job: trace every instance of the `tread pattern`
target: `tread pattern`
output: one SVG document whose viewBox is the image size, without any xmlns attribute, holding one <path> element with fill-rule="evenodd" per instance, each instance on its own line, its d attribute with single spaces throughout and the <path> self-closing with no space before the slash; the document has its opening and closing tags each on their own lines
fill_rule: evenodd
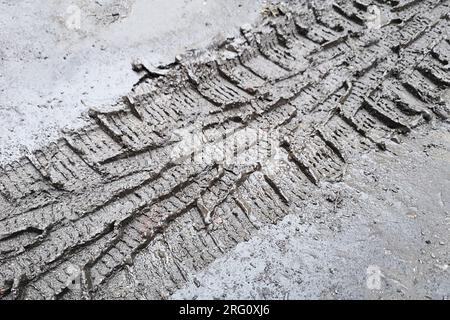
<svg viewBox="0 0 450 320">
<path fill-rule="evenodd" d="M 344 178 L 347 166 L 358 159 L 361 154 L 377 148 L 384 149 L 386 139 L 405 134 L 435 117 L 444 121 L 450 115 L 448 102 L 442 101 L 442 93 L 450 87 L 449 58 L 449 2 L 442 0 L 389 0 L 317 1 L 277 7 L 275 16 L 267 17 L 256 28 L 242 28 L 242 37 L 228 40 L 212 53 L 187 56 L 166 70 L 165 75 L 143 79 L 111 112 L 91 111 L 92 123 L 83 129 L 66 134 L 58 142 L 0 169 L 0 297 L 6 299 L 60 299 L 73 292 L 74 270 L 80 282 L 82 298 L 93 298 L 125 267 L 132 265 L 137 255 L 147 254 L 149 298 L 167 298 L 197 271 L 250 237 L 261 226 L 276 223 L 290 212 L 298 212 L 318 188 Z M 371 30 L 366 26 L 369 7 L 377 6 L 384 19 L 379 29 Z M 201 139 L 183 144 L 183 138 L 199 135 Z"/>
</svg>

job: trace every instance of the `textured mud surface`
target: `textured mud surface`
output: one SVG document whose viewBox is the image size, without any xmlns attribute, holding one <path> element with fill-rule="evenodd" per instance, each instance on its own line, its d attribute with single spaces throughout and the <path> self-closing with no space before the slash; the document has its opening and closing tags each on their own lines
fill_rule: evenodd
<svg viewBox="0 0 450 320">
<path fill-rule="evenodd" d="M 196 273 L 185 287 L 175 293 L 173 298 L 224 299 L 450 299 L 450 275 L 449 262 L 450 196 L 448 190 L 450 186 L 450 127 L 441 129 L 417 131 L 403 145 L 391 144 L 386 152 L 369 154 L 360 158 L 357 165 L 353 165 L 342 182 L 323 190 L 323 196 L 295 213 L 287 216 L 277 225 L 264 228 L 248 242 L 238 245 L 237 249 L 217 260 L 206 270 Z M 119 276 L 113 291 L 116 297 L 145 298 L 145 261 L 149 253 L 140 256 L 133 273 L 126 270 Z M 370 286 L 371 279 L 377 272 L 380 276 L 377 288 Z"/>
<path fill-rule="evenodd" d="M 226 0 L 117 0 L 47 0 L 44 4 L 28 0 L 7 0 L 0 3 L 0 165 L 25 155 L 27 150 L 35 150 L 58 138 L 61 130 L 79 128 L 86 124 L 86 111 L 92 107 L 107 107 L 129 92 L 141 75 L 132 70 L 132 63 L 139 60 L 144 61 L 148 66 L 172 63 L 176 56 L 194 48 L 203 49 L 222 41 L 228 36 L 239 34 L 240 25 L 254 22 L 259 16 L 262 1 Z"/>
<path fill-rule="evenodd" d="M 290 297 L 332 297 L 344 291 L 344 297 L 421 297 L 442 298 L 448 296 L 448 216 L 449 212 L 448 129 L 450 75 L 448 71 L 449 47 L 449 1 L 354 1 L 298 1 L 295 5 L 270 7 L 264 13 L 267 17 L 257 27 L 243 27 L 241 37 L 228 40 L 217 49 L 187 54 L 172 64 L 152 70 L 140 65 L 145 75 L 129 94 L 107 110 L 91 110 L 89 125 L 66 134 L 59 141 L 3 167 L 0 176 L 0 292 L 3 298 L 140 298 L 155 299 L 175 297 Z M 301 273 L 311 284 L 298 291 L 281 279 L 283 267 L 272 268 L 278 254 L 273 245 L 284 251 L 284 259 L 304 258 L 310 249 L 312 257 L 329 252 L 330 275 L 327 285 L 317 268 L 326 268 L 323 263 L 309 263 L 322 277 L 314 277 L 314 272 L 294 263 L 285 276 L 301 285 Z M 366 293 L 361 288 L 368 263 L 382 270 L 388 289 Z M 262 267 L 255 258 L 245 266 L 245 253 L 259 246 L 274 254 L 260 257 L 267 266 Z M 403 268 L 417 269 L 417 275 L 399 279 L 388 273 L 389 269 L 400 277 Z M 390 264 L 378 254 L 381 247 L 396 252 Z M 246 271 L 251 263 L 265 271 L 260 280 L 255 272 Z M 331 290 L 330 280 L 340 277 L 348 281 Z M 256 279 L 260 285 L 242 290 L 236 288 Z M 418 167 L 417 176 L 428 180 L 418 184 L 414 173 L 404 171 Z M 431 228 L 431 233 L 416 234 L 419 225 Z M 306 241 L 288 241 L 282 237 L 307 237 Z M 392 236 L 401 221 L 397 237 L 384 236 L 388 227 Z M 388 241 L 365 247 L 364 242 Z M 265 237 L 280 240 L 273 243 L 263 242 Z M 356 262 L 343 271 L 349 258 Z M 340 254 L 339 250 L 360 252 Z M 426 144 L 413 143 L 421 138 Z M 420 167 L 429 160 L 430 167 Z"/>
</svg>

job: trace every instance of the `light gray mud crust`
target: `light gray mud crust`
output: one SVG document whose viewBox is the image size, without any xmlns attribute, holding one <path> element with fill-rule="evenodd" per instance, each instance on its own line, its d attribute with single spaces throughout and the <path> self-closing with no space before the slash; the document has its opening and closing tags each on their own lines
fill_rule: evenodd
<svg viewBox="0 0 450 320">
<path fill-rule="evenodd" d="M 130 93 L 108 111 L 90 111 L 91 125 L 67 134 L 58 141 L 0 169 L 0 296 L 5 299 L 47 299 L 112 297 L 104 290 L 124 268 L 132 270 L 137 256 L 144 250 L 150 254 L 147 260 L 146 299 L 168 298 L 197 272 L 251 237 L 261 227 L 277 223 L 287 215 L 297 213 L 320 195 L 319 191 L 342 180 L 350 166 L 356 166 L 362 155 L 385 150 L 390 143 L 398 143 L 413 130 L 446 121 L 449 115 L 449 1 L 435 1 L 340 0 L 299 2 L 295 5 L 270 7 L 263 22 L 255 27 L 243 27 L 241 38 L 228 40 L 216 49 L 205 53 L 193 53 L 179 58 L 175 64 L 152 70 L 144 70 L 146 74 Z M 371 20 L 374 11 L 379 19 Z"/>
</svg>

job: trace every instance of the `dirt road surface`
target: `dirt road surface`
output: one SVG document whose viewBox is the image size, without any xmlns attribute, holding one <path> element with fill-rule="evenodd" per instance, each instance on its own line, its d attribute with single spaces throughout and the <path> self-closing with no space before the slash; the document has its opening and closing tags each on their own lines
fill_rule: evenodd
<svg viewBox="0 0 450 320">
<path fill-rule="evenodd" d="M 447 299 L 450 295 L 450 144 L 449 1 L 429 0 L 420 1 L 318 0 L 274 4 L 232 1 L 182 1 L 169 4 L 161 1 L 107 1 L 66 3 L 66 17 L 55 16 L 61 4 L 38 7 L 27 1 L 5 2 L 7 19 L 13 19 L 20 8 L 35 13 L 18 17 L 46 30 L 44 38 L 36 42 L 23 23 L 6 23 L 2 55 L 1 110 L 3 125 L 0 182 L 0 297 L 6 299 L 124 299 L 223 298 L 293 299 L 304 298 L 337 299 Z M 66 97 L 44 102 L 59 92 L 69 92 Z M 35 18 L 36 11 L 47 20 L 42 24 Z"/>
</svg>

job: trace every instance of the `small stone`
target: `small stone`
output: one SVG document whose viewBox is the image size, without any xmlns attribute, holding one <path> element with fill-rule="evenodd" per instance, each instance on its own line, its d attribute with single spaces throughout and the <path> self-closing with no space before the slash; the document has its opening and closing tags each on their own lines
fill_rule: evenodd
<svg viewBox="0 0 450 320">
<path fill-rule="evenodd" d="M 417 218 L 417 213 L 413 212 L 408 212 L 407 215 L 408 217 L 413 219 Z"/>
<path fill-rule="evenodd" d="M 437 264 L 435 266 L 440 269 L 444 271 L 448 270 L 449 266 L 448 264 L 441 265 Z"/>
</svg>

